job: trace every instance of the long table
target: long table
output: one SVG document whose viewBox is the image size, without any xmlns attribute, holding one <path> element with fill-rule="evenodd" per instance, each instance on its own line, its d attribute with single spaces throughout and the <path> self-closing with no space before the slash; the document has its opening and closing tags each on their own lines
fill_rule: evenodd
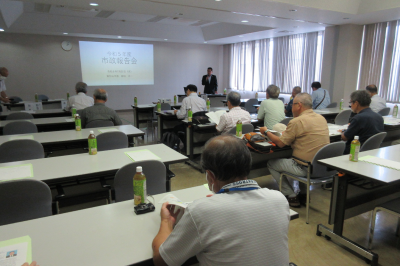
<svg viewBox="0 0 400 266">
<path fill-rule="evenodd" d="M 63 99 L 50 99 L 46 101 L 39 101 L 42 105 L 43 109 L 63 109 L 66 107 L 67 101 Z M 3 103 L 4 106 L 8 109 L 12 111 L 16 111 L 25 110 L 25 103 L 34 103 L 36 102 L 28 101 L 21 101 L 23 102 L 15 103 Z"/>
<path fill-rule="evenodd" d="M 170 164 L 178 163 L 188 161 L 187 157 L 177 152 L 163 144 L 157 144 L 145 146 L 97 152 L 97 155 L 79 154 L 39 159 L 14 162 L 0 164 L 0 167 L 14 166 L 26 164 L 32 164 L 34 175 L 32 179 L 44 181 L 49 185 L 56 185 L 63 182 L 67 182 L 73 180 L 83 180 L 93 178 L 114 176 L 120 168 L 133 162 L 124 152 L 144 150 L 148 150 L 158 156 L 168 169 Z M 170 180 L 166 180 L 166 185 L 167 191 L 170 191 Z"/>
<path fill-rule="evenodd" d="M 132 143 L 134 137 L 144 136 L 144 132 L 138 129 L 131 125 L 124 125 L 120 126 L 116 126 L 101 128 L 96 128 L 82 129 L 81 131 L 71 130 L 60 131 L 52 132 L 45 132 L 29 134 L 0 136 L 0 145 L 8 141 L 15 139 L 33 139 L 39 142 L 46 148 L 53 148 L 57 147 L 61 145 L 63 146 L 71 144 L 84 144 L 83 146 L 87 147 L 87 139 L 90 133 L 90 131 L 94 131 L 94 133 L 97 137 L 100 133 L 101 134 L 100 130 L 116 129 L 124 133 L 128 136 L 129 142 Z"/>
<path fill-rule="evenodd" d="M 336 175 L 334 176 L 329 218 L 329 224 L 333 224 L 333 231 L 321 224 L 317 227 L 317 235 L 324 234 L 326 238 L 330 239 L 350 249 L 369 260 L 373 266 L 378 265 L 378 255 L 372 252 L 366 248 L 350 240 L 343 236 L 343 227 L 345 219 L 352 217 L 371 210 L 377 205 L 396 198 L 400 196 L 400 176 L 399 171 L 381 166 L 360 161 L 358 162 L 351 162 L 348 155 L 341 156 L 328 159 L 320 160 L 319 163 L 328 167 L 345 173 L 347 175 L 341 176 Z M 395 145 L 387 147 L 358 153 L 360 157 L 369 155 L 394 161 L 400 162 L 400 145 Z"/>
<path fill-rule="evenodd" d="M 14 238 L 29 235 L 32 241 L 32 257 L 42 266 L 50 265 L 64 266 L 79 265 L 131 265 L 135 264 L 146 265 L 152 265 L 152 241 L 158 232 L 160 224 L 160 211 L 162 204 L 158 202 L 168 193 L 164 193 L 154 196 L 156 211 L 137 216 L 133 210 L 133 200 L 126 201 L 78 211 L 7 225 L 0 227 L 0 241 Z M 211 192 L 203 186 L 195 187 L 171 192 L 185 203 L 204 197 Z M 291 220 L 299 217 L 297 213 L 290 210 Z"/>
<path fill-rule="evenodd" d="M 62 117 L 71 116 L 71 113 L 62 109 L 48 109 L 44 110 L 30 111 L 26 111 L 27 112 L 33 115 L 34 118 L 39 118 L 58 117 Z M 0 112 L 0 120 L 5 120 L 8 115 L 14 113 L 26 112 L 24 111 L 2 111 L 4 112 Z"/>
<path fill-rule="evenodd" d="M 145 127 L 147 127 L 147 125 L 148 121 L 152 121 L 154 116 L 154 108 L 157 104 L 143 104 L 141 105 L 131 105 L 133 109 L 134 123 L 135 127 L 140 128 L 141 124 Z M 172 104 L 171 102 L 171 109 L 176 108 L 174 109 L 178 109 L 180 108 L 182 103 L 178 103 Z"/>
<path fill-rule="evenodd" d="M 75 123 L 74 119 L 66 117 L 49 117 L 51 118 L 47 118 L 27 119 L 23 121 L 29 121 L 33 123 L 37 126 L 39 132 L 40 131 L 55 131 L 60 130 L 75 129 Z M 5 121 L 0 121 L 0 131 L 1 135 L 3 133 L 3 129 L 6 124 L 22 120 L 3 120 Z"/>
</svg>

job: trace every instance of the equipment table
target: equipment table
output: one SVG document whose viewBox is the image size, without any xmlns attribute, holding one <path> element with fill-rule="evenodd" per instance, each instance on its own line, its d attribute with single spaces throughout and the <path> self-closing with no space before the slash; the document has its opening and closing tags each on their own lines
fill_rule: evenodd
<svg viewBox="0 0 400 266">
<path fill-rule="evenodd" d="M 63 110 L 64 109 L 46 109 L 46 110 L 26 111 L 6 111 L 0 112 L 0 120 L 6 120 L 6 117 L 10 114 L 15 113 L 26 112 L 32 114 L 34 118 L 40 118 L 59 117 L 71 117 L 71 112 Z"/>
</svg>

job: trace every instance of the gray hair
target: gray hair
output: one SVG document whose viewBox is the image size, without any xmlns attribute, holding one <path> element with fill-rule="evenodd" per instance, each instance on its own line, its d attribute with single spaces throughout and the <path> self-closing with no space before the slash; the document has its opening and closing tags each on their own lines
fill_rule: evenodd
<svg viewBox="0 0 400 266">
<path fill-rule="evenodd" d="M 75 87 L 77 93 L 78 93 L 82 92 L 86 94 L 87 92 L 87 84 L 83 82 L 78 82 Z"/>
<path fill-rule="evenodd" d="M 231 91 L 227 96 L 227 101 L 229 101 L 234 107 L 235 105 L 235 107 L 240 105 L 241 95 L 237 92 Z"/>
<path fill-rule="evenodd" d="M 310 94 L 306 93 L 298 93 L 295 98 L 297 98 L 299 102 L 301 102 L 303 106 L 307 109 L 311 109 L 313 106 L 312 102 L 312 98 Z"/>
<path fill-rule="evenodd" d="M 280 89 L 280 88 L 275 85 L 269 85 L 267 88 L 267 92 L 270 98 L 277 98 L 279 97 Z"/>
<path fill-rule="evenodd" d="M 97 89 L 95 90 L 93 95 L 95 99 L 100 100 L 106 101 L 108 97 L 108 96 L 107 92 L 103 89 Z"/>
<path fill-rule="evenodd" d="M 296 95 L 301 92 L 301 87 L 300 86 L 296 86 L 292 89 L 294 90 Z"/>
<path fill-rule="evenodd" d="M 201 156 L 201 165 L 204 170 L 208 170 L 212 172 L 217 180 L 224 181 L 233 180 L 237 178 L 242 179 L 246 178 L 250 172 L 252 162 L 252 158 L 249 149 L 244 142 L 244 141 L 234 136 L 228 135 L 221 135 L 211 139 L 206 143 L 205 148 Z"/>
<path fill-rule="evenodd" d="M 352 93 L 351 92 L 350 98 L 351 102 L 353 102 L 357 101 L 360 105 L 362 107 L 367 107 L 370 105 L 371 101 L 371 97 L 370 93 L 365 90 L 358 90 Z"/>
</svg>

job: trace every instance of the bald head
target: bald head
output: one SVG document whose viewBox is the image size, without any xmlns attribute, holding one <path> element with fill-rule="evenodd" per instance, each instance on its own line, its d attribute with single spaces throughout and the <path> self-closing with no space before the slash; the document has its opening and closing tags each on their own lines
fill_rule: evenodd
<svg viewBox="0 0 400 266">
<path fill-rule="evenodd" d="M 108 95 L 106 91 L 107 90 L 101 89 L 96 89 L 94 92 L 93 96 L 96 103 L 97 102 L 102 103 L 102 102 L 106 102 L 108 97 Z"/>
<path fill-rule="evenodd" d="M 366 88 L 366 89 L 372 96 L 376 94 L 377 94 L 378 90 L 376 85 L 372 84 L 370 86 L 369 84 Z"/>
<path fill-rule="evenodd" d="M 226 181 L 238 179 L 246 179 L 250 171 L 252 161 L 250 152 L 248 148 L 242 140 L 230 135 L 222 135 L 213 138 L 208 141 L 205 146 L 205 149 L 202 154 L 201 159 L 201 164 L 204 170 L 208 170 L 212 172 L 217 180 L 222 181 Z"/>
<path fill-rule="evenodd" d="M 8 77 L 9 71 L 8 73 L 8 69 L 4 67 L 0 67 L 0 75 L 4 77 Z"/>
</svg>

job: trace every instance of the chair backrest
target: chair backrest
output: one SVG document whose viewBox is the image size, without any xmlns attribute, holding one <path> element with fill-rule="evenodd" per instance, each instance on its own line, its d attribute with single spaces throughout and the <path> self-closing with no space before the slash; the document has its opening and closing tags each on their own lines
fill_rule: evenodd
<svg viewBox="0 0 400 266">
<path fill-rule="evenodd" d="M 284 97 L 278 97 L 278 99 L 282 101 L 284 104 L 285 100 Z"/>
<path fill-rule="evenodd" d="M 29 114 L 31 113 L 23 112 L 18 112 L 16 113 L 12 113 L 8 115 L 7 114 L 6 120 L 19 120 L 34 119 L 33 115 Z"/>
<path fill-rule="evenodd" d="M 344 125 L 349 123 L 349 119 L 352 112 L 351 110 L 344 110 L 337 115 L 335 119 L 335 124 L 340 125 Z"/>
<path fill-rule="evenodd" d="M 367 139 L 363 144 L 360 149 L 360 151 L 366 151 L 374 149 L 380 148 L 380 146 L 387 134 L 387 132 L 382 132 L 374 135 Z"/>
<path fill-rule="evenodd" d="M 279 123 L 281 123 L 287 126 L 289 122 L 293 119 L 293 117 L 289 117 L 284 119 Z"/>
<path fill-rule="evenodd" d="M 258 104 L 258 99 L 253 98 L 255 99 L 250 99 L 246 102 L 245 103 L 245 110 L 249 112 L 250 113 L 256 113 L 257 111 L 256 107 L 252 106 Z"/>
<path fill-rule="evenodd" d="M 5 142 L 0 145 L 0 163 L 28 160 L 35 159 L 40 159 L 45 157 L 44 149 L 42 145 L 37 141 L 29 139 L 20 139 L 18 140 L 13 140 Z"/>
<path fill-rule="evenodd" d="M 242 134 L 251 133 L 249 132 L 254 132 L 254 126 L 251 124 L 242 124 Z M 232 128 L 226 133 L 229 134 L 235 135 L 236 133 L 236 126 Z"/>
<path fill-rule="evenodd" d="M 200 116 L 206 116 L 206 111 L 200 111 L 195 113 L 194 112 L 193 117 Z"/>
<path fill-rule="evenodd" d="M 36 180 L 26 179 L 19 179 L 21 180 L 16 180 L 0 182 L 0 226 L 13 223 L 50 216 L 52 215 L 52 197 L 50 189 L 44 182 Z"/>
<path fill-rule="evenodd" d="M 14 103 L 22 102 L 23 101 L 22 98 L 21 98 L 17 96 L 11 96 L 10 95 L 9 100 Z"/>
<path fill-rule="evenodd" d="M 146 178 L 147 194 L 153 195 L 167 192 L 166 191 L 166 168 L 164 164 L 160 161 L 154 160 L 144 160 L 146 161 L 134 162 L 126 165 L 119 169 L 115 176 L 114 182 L 115 194 L 115 198 L 116 202 L 119 202 L 133 199 L 133 176 L 135 175 L 137 166 L 142 166 L 143 172 L 145 174 Z"/>
<path fill-rule="evenodd" d="M 333 108 L 337 107 L 337 102 L 333 102 L 329 104 L 326 108 Z"/>
<path fill-rule="evenodd" d="M 38 94 L 38 100 L 40 101 L 47 100 L 50 98 L 48 96 L 40 94 L 39 96 Z"/>
<path fill-rule="evenodd" d="M 390 108 L 388 107 L 386 107 L 384 108 L 377 113 L 382 114 L 380 115 L 385 116 L 389 115 L 390 111 Z"/>
<path fill-rule="evenodd" d="M 126 134 L 122 132 L 118 131 L 113 131 L 109 132 L 106 132 L 101 134 L 96 137 L 97 139 L 97 150 L 99 151 L 103 151 L 117 149 L 128 148 L 128 138 Z"/>
<path fill-rule="evenodd" d="M 105 127 L 114 126 L 114 123 L 112 121 L 106 120 L 94 120 L 96 121 L 92 121 L 87 124 L 86 124 L 85 128 L 90 128 Z"/>
<path fill-rule="evenodd" d="M 161 103 L 161 110 L 171 110 L 171 105 L 168 103 Z"/>
<path fill-rule="evenodd" d="M 8 135 L 23 134 L 36 133 L 38 132 L 37 127 L 36 125 L 29 121 L 15 121 L 13 122 L 7 123 L 3 128 L 3 135 Z"/>
<path fill-rule="evenodd" d="M 343 153 L 345 148 L 345 142 L 339 141 L 341 142 L 337 142 L 331 143 L 321 148 L 316 154 L 313 159 L 312 164 L 312 170 L 311 177 L 328 177 L 333 175 L 338 171 L 334 170 L 328 171 L 326 166 L 324 166 L 318 163 L 318 159 L 319 160 L 340 156 L 344 154 Z"/>
</svg>

